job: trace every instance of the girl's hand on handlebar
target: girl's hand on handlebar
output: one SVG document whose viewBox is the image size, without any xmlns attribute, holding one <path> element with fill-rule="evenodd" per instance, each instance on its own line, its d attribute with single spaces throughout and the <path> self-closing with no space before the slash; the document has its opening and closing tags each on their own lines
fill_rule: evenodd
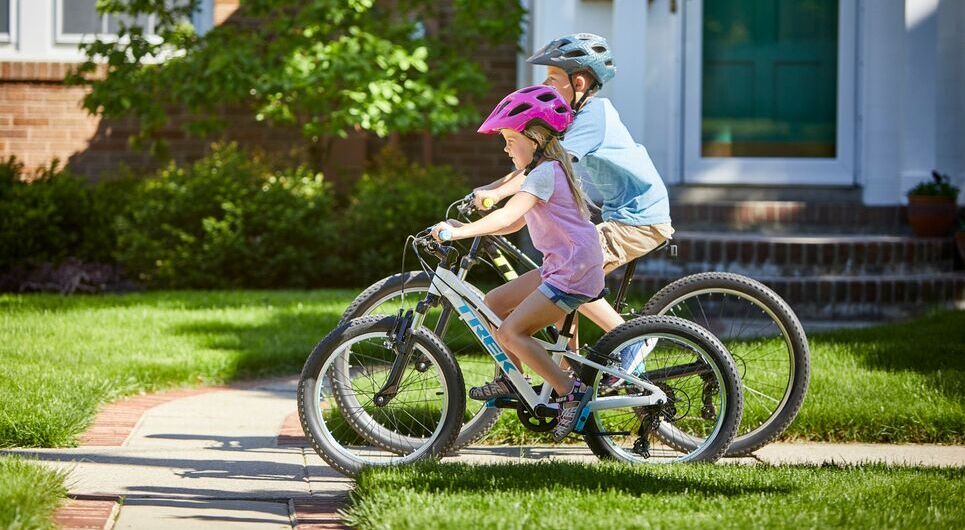
<svg viewBox="0 0 965 530">
<path fill-rule="evenodd" d="M 450 220 L 447 222 L 441 222 L 432 227 L 430 234 L 436 241 L 441 242 L 457 239 L 458 226 L 462 225 L 458 221 Z M 444 239 L 441 234 L 444 231 L 446 231 L 447 238 Z"/>
</svg>

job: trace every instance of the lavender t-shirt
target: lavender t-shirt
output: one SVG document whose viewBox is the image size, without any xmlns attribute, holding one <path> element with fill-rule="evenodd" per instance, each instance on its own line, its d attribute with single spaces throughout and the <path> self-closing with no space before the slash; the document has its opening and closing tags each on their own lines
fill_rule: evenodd
<svg viewBox="0 0 965 530">
<path fill-rule="evenodd" d="M 524 215 L 533 244 L 544 255 L 540 269 L 542 281 L 567 293 L 594 297 L 600 294 L 604 286 L 603 256 L 596 227 L 588 220 L 583 218 L 575 201 L 562 166 L 557 161 L 547 161 L 534 168 L 526 177 L 519 191 L 530 193 L 539 199 L 536 205 Z"/>
</svg>

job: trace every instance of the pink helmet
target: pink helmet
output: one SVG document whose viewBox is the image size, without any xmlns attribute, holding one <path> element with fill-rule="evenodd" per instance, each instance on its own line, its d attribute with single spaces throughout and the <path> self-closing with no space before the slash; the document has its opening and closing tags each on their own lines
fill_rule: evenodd
<svg viewBox="0 0 965 530">
<path fill-rule="evenodd" d="M 534 120 L 538 120 L 557 133 L 561 133 L 573 122 L 573 114 L 569 105 L 552 86 L 537 85 L 523 88 L 508 95 L 498 104 L 489 116 L 478 129 L 478 133 L 489 134 L 495 134 L 505 128 L 521 132 Z"/>
</svg>

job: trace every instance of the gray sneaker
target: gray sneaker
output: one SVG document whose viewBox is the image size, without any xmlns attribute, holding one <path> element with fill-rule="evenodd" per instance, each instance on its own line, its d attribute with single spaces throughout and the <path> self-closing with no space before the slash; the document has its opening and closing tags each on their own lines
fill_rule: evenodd
<svg viewBox="0 0 965 530">
<path fill-rule="evenodd" d="M 561 441 L 577 427 L 581 428 L 588 415 L 588 409 L 586 409 L 586 405 L 592 397 L 592 393 L 588 387 L 577 378 L 570 393 L 555 400 L 559 405 L 559 411 L 557 417 L 558 422 L 553 432 L 553 438 L 557 443 Z"/>
</svg>

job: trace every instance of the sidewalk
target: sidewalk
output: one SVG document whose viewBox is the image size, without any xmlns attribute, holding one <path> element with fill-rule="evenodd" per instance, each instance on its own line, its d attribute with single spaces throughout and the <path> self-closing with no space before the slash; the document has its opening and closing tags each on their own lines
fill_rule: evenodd
<svg viewBox="0 0 965 530">
<path fill-rule="evenodd" d="M 304 442 L 296 417 L 295 378 L 232 387 L 171 392 L 123 401 L 106 407 L 84 439 L 88 445 L 70 449 L 7 450 L 71 472 L 68 487 L 74 499 L 57 519 L 64 528 L 216 528 L 342 528 L 337 510 L 343 505 L 352 482 L 331 470 Z M 728 461 L 740 463 L 797 464 L 886 462 L 896 464 L 938 466 L 965 466 L 965 446 L 792 443 L 779 443 L 767 446 L 753 457 Z M 584 445 L 557 447 L 475 446 L 446 461 L 477 463 L 523 462 L 544 459 L 591 461 L 596 459 Z"/>
<path fill-rule="evenodd" d="M 243 389 L 227 388 L 167 401 L 145 411 L 128 436 L 120 436 L 115 446 L 103 445 L 66 449 L 10 450 L 70 472 L 68 488 L 82 512 L 88 503 L 123 499 L 116 511 L 116 524 L 102 528 L 126 529 L 216 528 L 339 528 L 337 512 L 352 482 L 331 470 L 312 450 L 298 446 L 278 446 L 277 439 L 286 418 L 295 413 L 295 379 L 270 382 Z M 78 516 L 68 514 L 57 519 L 64 527 L 82 526 Z M 106 419 L 108 431 L 126 411 L 118 409 Z M 103 418 L 99 416 L 100 424 L 93 427 L 101 432 L 96 443 L 105 444 Z M 137 403 L 126 408 L 139 408 Z"/>
</svg>

